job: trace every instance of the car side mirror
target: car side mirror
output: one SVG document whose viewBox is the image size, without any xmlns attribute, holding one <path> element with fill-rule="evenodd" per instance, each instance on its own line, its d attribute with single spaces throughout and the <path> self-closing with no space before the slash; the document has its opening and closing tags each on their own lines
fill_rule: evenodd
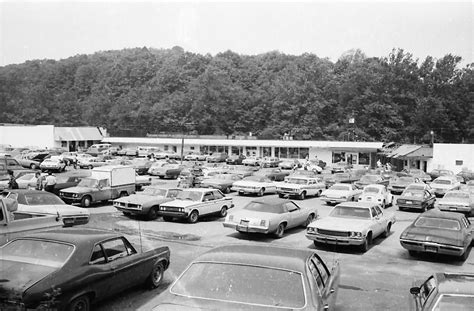
<svg viewBox="0 0 474 311">
<path fill-rule="evenodd" d="M 410 294 L 415 295 L 419 295 L 420 291 L 420 287 L 411 287 L 410 290 Z"/>
</svg>

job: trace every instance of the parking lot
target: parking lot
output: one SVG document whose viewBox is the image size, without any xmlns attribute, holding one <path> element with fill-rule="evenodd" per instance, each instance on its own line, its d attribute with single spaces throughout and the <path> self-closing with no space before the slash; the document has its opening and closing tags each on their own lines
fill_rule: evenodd
<svg viewBox="0 0 474 311">
<path fill-rule="evenodd" d="M 222 226 L 223 219 L 214 217 L 202 218 L 197 224 L 190 224 L 184 221 L 165 222 L 160 218 L 153 221 L 148 221 L 138 218 L 129 219 L 110 205 L 96 205 L 89 208 L 92 215 L 88 227 L 105 228 L 122 232 L 130 237 L 138 249 L 167 244 L 171 250 L 171 264 L 165 275 L 165 281 L 157 290 L 149 291 L 139 288 L 132 290 L 118 297 L 103 302 L 98 305 L 98 310 L 134 310 L 153 300 L 158 303 L 160 298 L 159 294 L 167 288 L 194 258 L 211 248 L 223 245 L 249 243 L 263 245 L 269 244 L 282 246 L 315 249 L 330 268 L 335 260 L 341 264 L 341 277 L 337 303 L 337 310 L 399 310 L 408 309 L 408 303 L 410 298 L 409 289 L 414 281 L 425 279 L 434 272 L 466 272 L 474 270 L 474 258 L 472 253 L 465 262 L 453 257 L 430 255 L 409 256 L 408 252 L 399 245 L 399 235 L 417 216 L 418 212 L 400 211 L 395 205 L 383 210 L 387 213 L 395 213 L 397 221 L 392 228 L 391 234 L 386 238 L 377 238 L 367 253 L 360 252 L 358 248 L 338 246 L 316 247 L 305 236 L 305 228 L 289 229 L 281 239 L 259 234 L 242 234 Z M 317 206 L 319 218 L 327 216 L 332 207 L 327 205 L 320 198 L 308 198 L 304 200 L 294 200 L 300 206 Z M 235 192 L 227 195 L 233 198 L 236 210 L 243 207 L 254 196 L 239 196 Z M 153 179 L 152 183 L 165 187 L 176 186 L 177 180 Z"/>
</svg>

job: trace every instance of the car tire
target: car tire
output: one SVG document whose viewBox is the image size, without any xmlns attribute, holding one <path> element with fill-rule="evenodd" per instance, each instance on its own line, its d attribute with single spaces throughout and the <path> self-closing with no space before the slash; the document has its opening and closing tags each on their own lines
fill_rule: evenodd
<svg viewBox="0 0 474 311">
<path fill-rule="evenodd" d="M 90 207 L 90 206 L 92 202 L 92 198 L 89 196 L 88 195 L 84 196 L 81 200 L 81 206 L 84 207 Z"/>
<path fill-rule="evenodd" d="M 32 163 L 30 166 L 31 170 L 32 168 L 33 170 L 37 168 L 36 165 L 37 164 Z"/>
<path fill-rule="evenodd" d="M 67 308 L 68 311 L 89 311 L 90 309 L 90 299 L 87 295 L 83 295 L 81 296 L 76 298 L 70 302 Z"/>
<path fill-rule="evenodd" d="M 230 193 L 230 187 L 227 187 L 223 189 L 223 193 L 227 194 Z"/>
<path fill-rule="evenodd" d="M 227 210 L 228 210 L 226 206 L 223 206 L 220 211 L 219 214 L 220 217 L 226 217 L 227 215 Z"/>
<path fill-rule="evenodd" d="M 167 216 L 163 216 L 163 220 L 167 222 L 174 220 L 173 219 L 173 217 Z"/>
<path fill-rule="evenodd" d="M 362 253 L 363 251 L 364 253 L 368 251 L 370 247 L 370 245 L 372 242 L 372 235 L 373 234 L 369 233 L 364 240 L 364 242 L 361 246 Z"/>
<path fill-rule="evenodd" d="M 93 165 L 89 165 L 88 167 L 89 169 L 93 169 Z"/>
<path fill-rule="evenodd" d="M 383 237 L 386 238 L 389 236 L 391 229 L 391 223 L 388 223 L 388 224 L 385 231 L 384 230 Z"/>
<path fill-rule="evenodd" d="M 285 195 L 280 193 L 279 195 L 278 193 L 279 198 L 284 198 Z"/>
<path fill-rule="evenodd" d="M 153 267 L 151 272 L 146 281 L 146 285 L 151 289 L 157 288 L 161 283 L 163 279 L 164 272 L 164 268 L 163 263 L 159 262 L 156 262 Z"/>
<path fill-rule="evenodd" d="M 261 197 L 262 196 L 263 196 L 265 191 L 264 188 L 262 188 L 258 191 L 257 196 Z"/>
<path fill-rule="evenodd" d="M 197 210 L 193 210 L 188 217 L 188 222 L 191 223 L 195 223 L 197 222 L 199 218 L 199 214 Z"/>
<path fill-rule="evenodd" d="M 409 255 L 413 257 L 417 255 L 417 251 L 411 250 L 408 251 Z"/>
<path fill-rule="evenodd" d="M 147 217 L 148 220 L 153 220 L 157 219 L 158 215 L 158 208 L 157 206 L 153 206 L 153 208 L 152 206 L 148 212 Z"/>
<path fill-rule="evenodd" d="M 315 215 L 312 214 L 308 215 L 308 216 L 304 224 L 304 227 L 308 227 L 309 224 L 313 222 L 314 218 L 314 216 Z"/>
<path fill-rule="evenodd" d="M 278 238 L 282 238 L 284 234 L 285 229 L 285 225 L 284 223 L 280 223 L 275 233 L 275 236 Z"/>
<path fill-rule="evenodd" d="M 304 191 L 299 195 L 299 199 L 302 200 L 304 200 L 306 197 L 306 192 Z"/>
<path fill-rule="evenodd" d="M 123 213 L 122 211 L 123 215 L 127 217 L 131 217 L 131 213 L 129 212 L 127 212 L 123 211 Z"/>
</svg>

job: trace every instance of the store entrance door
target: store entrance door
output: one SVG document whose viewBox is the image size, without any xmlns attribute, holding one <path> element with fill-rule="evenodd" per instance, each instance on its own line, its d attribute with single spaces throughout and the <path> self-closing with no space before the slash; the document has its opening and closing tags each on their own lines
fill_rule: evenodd
<svg viewBox="0 0 474 311">
<path fill-rule="evenodd" d="M 347 152 L 346 155 L 346 162 L 349 164 L 356 165 L 358 162 L 358 153 L 351 153 Z"/>
</svg>

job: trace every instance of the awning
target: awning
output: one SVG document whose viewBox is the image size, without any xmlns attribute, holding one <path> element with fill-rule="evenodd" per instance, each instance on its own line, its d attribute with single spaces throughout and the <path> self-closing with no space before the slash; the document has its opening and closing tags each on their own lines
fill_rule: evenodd
<svg viewBox="0 0 474 311">
<path fill-rule="evenodd" d="M 433 156 L 433 148 L 424 146 L 406 155 L 407 158 L 432 158 Z"/>
<path fill-rule="evenodd" d="M 395 158 L 399 158 L 407 155 L 408 154 L 413 152 L 421 148 L 423 146 L 417 145 L 401 145 L 401 146 L 392 151 L 391 153 L 386 156 L 388 157 Z"/>
<path fill-rule="evenodd" d="M 54 127 L 54 136 L 56 141 L 100 141 L 103 139 L 103 135 L 97 127 Z"/>
</svg>

